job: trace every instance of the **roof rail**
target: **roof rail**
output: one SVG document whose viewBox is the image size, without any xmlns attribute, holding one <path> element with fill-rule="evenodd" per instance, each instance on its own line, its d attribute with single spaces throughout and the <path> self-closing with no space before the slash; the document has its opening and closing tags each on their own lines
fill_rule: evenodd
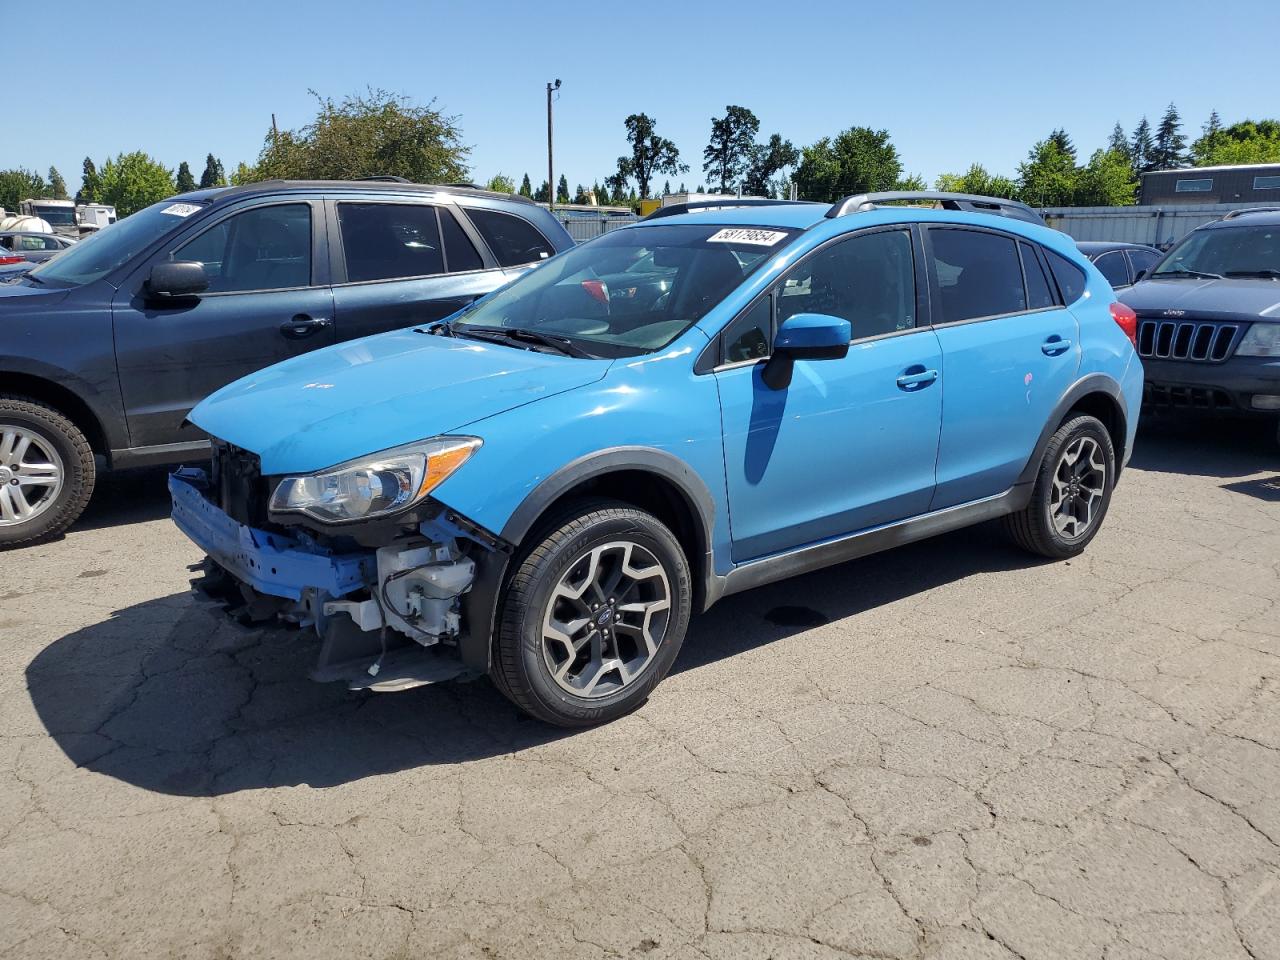
<svg viewBox="0 0 1280 960">
<path fill-rule="evenodd" d="M 766 198 L 743 198 L 727 196 L 723 199 L 682 202 L 661 207 L 641 219 L 645 221 L 679 215 L 696 210 L 791 204 L 805 201 L 778 200 Z"/>
<path fill-rule="evenodd" d="M 1044 219 L 1026 204 L 1009 199 L 959 193 L 931 191 L 890 191 L 852 195 L 833 204 L 826 215 L 829 219 L 873 209 L 880 204 L 902 201 L 910 201 L 936 203 L 946 209 L 1003 216 L 1043 225 Z"/>
<path fill-rule="evenodd" d="M 356 179 L 362 181 L 377 181 L 384 182 L 409 183 L 413 182 L 406 178 L 395 175 L 371 175 L 357 178 Z"/>
<path fill-rule="evenodd" d="M 1273 206 L 1264 206 L 1241 208 L 1230 211 L 1225 214 L 1220 218 L 1223 220 L 1229 220 L 1243 215 L 1255 213 L 1267 213 L 1280 212 L 1280 206 L 1271 205 Z"/>
</svg>

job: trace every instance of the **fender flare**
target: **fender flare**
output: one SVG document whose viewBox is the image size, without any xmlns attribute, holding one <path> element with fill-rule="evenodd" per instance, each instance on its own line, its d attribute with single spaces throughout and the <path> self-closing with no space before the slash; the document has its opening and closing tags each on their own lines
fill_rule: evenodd
<svg viewBox="0 0 1280 960">
<path fill-rule="evenodd" d="M 1104 374 L 1094 373 L 1077 380 L 1063 395 L 1045 425 L 1030 458 L 1016 481 L 1018 485 L 1034 483 L 1046 449 L 1050 440 L 1071 409 L 1085 396 L 1096 393 L 1102 393 L 1109 397 L 1116 406 L 1119 417 L 1119 431 L 1122 444 L 1127 435 L 1127 427 L 1129 420 L 1127 405 L 1122 389 L 1114 379 Z M 1117 475 L 1123 461 L 1123 450 L 1117 448 Z"/>
<path fill-rule="evenodd" d="M 673 485 L 683 498 L 693 517 L 698 548 L 703 553 L 704 593 L 714 575 L 711 541 L 715 517 L 715 501 L 701 477 L 681 459 L 661 449 L 641 446 L 622 446 L 597 451 L 570 462 L 545 478 L 529 492 L 504 525 L 499 535 L 507 549 L 490 551 L 478 561 L 476 578 L 464 599 L 468 628 L 459 642 L 461 659 L 468 668 L 488 672 L 498 603 L 512 557 L 545 512 L 555 501 L 583 482 L 622 470 L 647 472 Z"/>
</svg>

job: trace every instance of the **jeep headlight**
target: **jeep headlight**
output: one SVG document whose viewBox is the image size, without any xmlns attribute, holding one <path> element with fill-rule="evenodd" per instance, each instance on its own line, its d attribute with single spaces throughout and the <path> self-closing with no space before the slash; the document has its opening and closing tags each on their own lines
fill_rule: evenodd
<svg viewBox="0 0 1280 960">
<path fill-rule="evenodd" d="M 1236 352 L 1236 356 L 1280 357 L 1280 323 L 1264 323 L 1254 322 L 1242 340 Z"/>
<path fill-rule="evenodd" d="M 466 462 L 483 443 L 478 437 L 438 437 L 394 448 L 341 464 L 315 474 L 285 477 L 276 488 L 269 503 L 272 513 L 303 513 L 321 521 L 334 523 L 369 519 L 398 511 L 422 499 Z"/>
</svg>

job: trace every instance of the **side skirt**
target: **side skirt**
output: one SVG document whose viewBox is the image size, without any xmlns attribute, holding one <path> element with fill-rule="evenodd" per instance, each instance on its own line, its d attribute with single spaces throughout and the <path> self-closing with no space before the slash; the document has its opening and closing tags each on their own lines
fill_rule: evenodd
<svg viewBox="0 0 1280 960">
<path fill-rule="evenodd" d="M 941 534 L 1022 510 L 1030 500 L 1033 483 L 1020 483 L 998 495 L 869 529 L 739 565 L 718 581 L 719 590 L 708 598 L 707 606 L 722 597 Z"/>
</svg>

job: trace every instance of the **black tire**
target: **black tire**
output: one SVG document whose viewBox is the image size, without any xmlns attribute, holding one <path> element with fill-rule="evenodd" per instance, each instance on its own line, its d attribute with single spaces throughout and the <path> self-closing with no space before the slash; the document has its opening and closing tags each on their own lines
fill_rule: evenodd
<svg viewBox="0 0 1280 960">
<path fill-rule="evenodd" d="M 1024 509 L 1004 518 L 1005 528 L 1014 542 L 1027 551 L 1052 559 L 1066 559 L 1079 555 L 1098 532 L 1107 512 L 1116 480 L 1116 458 L 1110 434 L 1098 419 L 1087 415 L 1079 415 L 1070 418 L 1062 424 L 1049 441 L 1037 474 L 1030 501 Z M 1053 522 L 1052 498 L 1054 478 L 1065 452 L 1083 438 L 1094 442 L 1105 467 L 1103 490 L 1087 525 L 1075 536 L 1064 535 Z"/>
<path fill-rule="evenodd" d="M 62 461 L 64 476 L 62 487 L 51 504 L 30 520 L 13 523 L 0 523 L 0 549 L 29 544 L 56 536 L 66 530 L 82 513 L 90 499 L 95 484 L 96 474 L 93 452 L 86 438 L 77 426 L 55 409 L 41 402 L 17 396 L 0 394 L 0 433 L 5 425 L 13 425 L 24 431 L 35 435 L 54 449 Z"/>
<path fill-rule="evenodd" d="M 657 518 L 625 503 L 599 500 L 579 503 L 544 524 L 528 538 L 529 547 L 516 558 L 500 604 L 491 671 L 495 686 L 521 709 L 542 721 L 565 727 L 582 727 L 608 722 L 639 707 L 670 668 L 681 647 L 691 613 L 692 586 L 688 562 L 676 537 Z M 625 683 L 611 693 L 588 698 L 567 692 L 554 678 L 543 651 L 543 621 L 556 586 L 594 547 L 617 542 L 636 544 L 661 566 L 670 602 L 663 633 L 650 659 Z M 615 626 L 613 644 L 623 643 Z"/>
</svg>

